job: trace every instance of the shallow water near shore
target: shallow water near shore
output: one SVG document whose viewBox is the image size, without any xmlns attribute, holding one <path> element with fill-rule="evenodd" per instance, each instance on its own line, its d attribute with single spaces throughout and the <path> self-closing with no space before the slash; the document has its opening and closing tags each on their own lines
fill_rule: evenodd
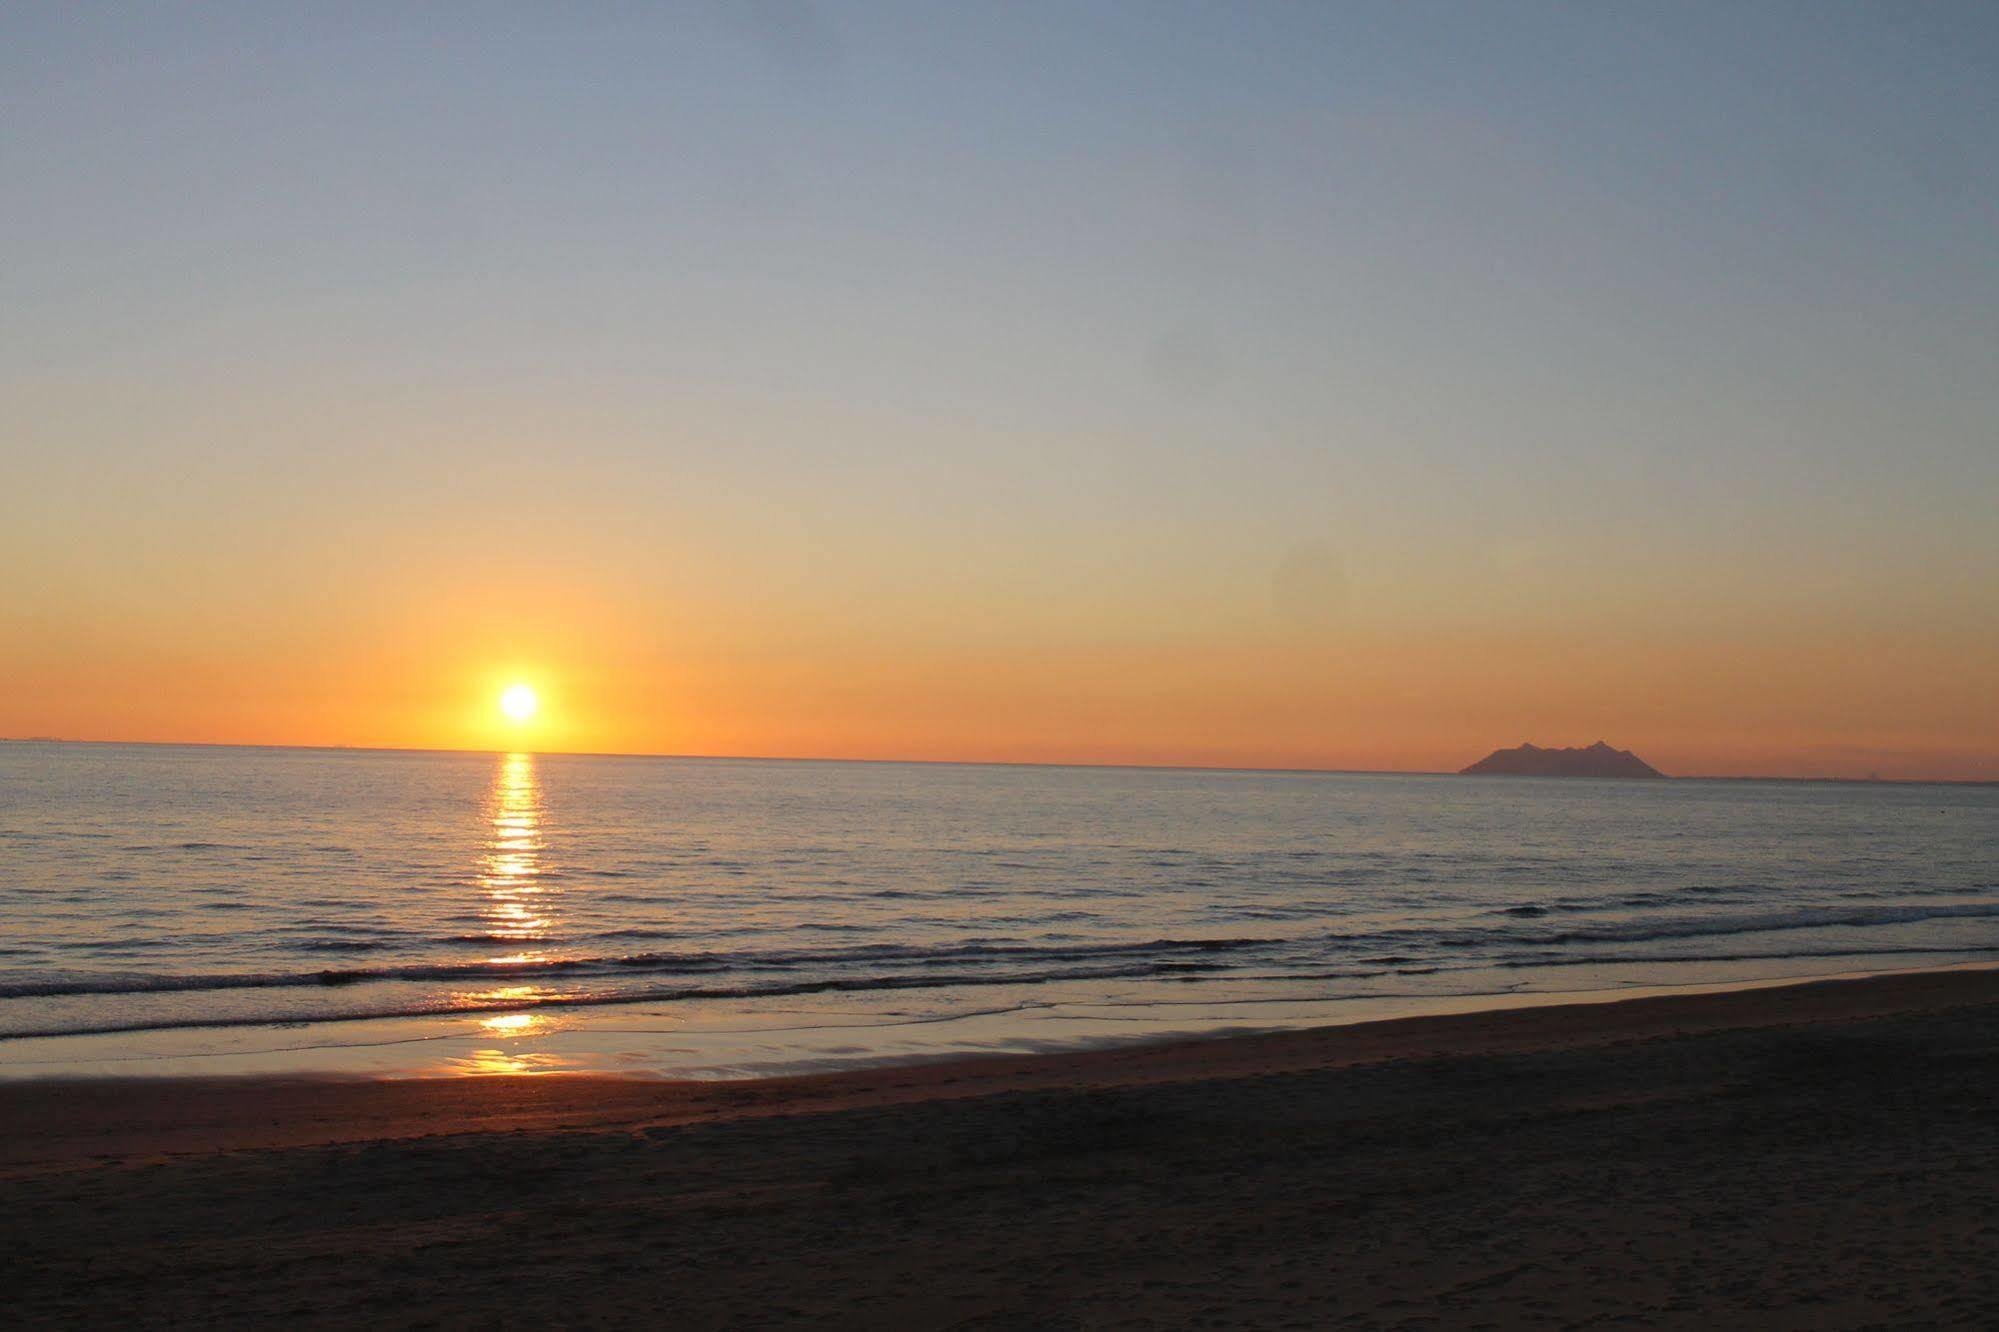
<svg viewBox="0 0 1999 1332">
<path fill-rule="evenodd" d="M 1537 779 L 33 744 L 0 746 L 0 1077 L 69 1072 L 629 1072 L 731 1077 L 979 1051 L 1021 1052 L 1676 988 L 1999 960 L 1999 788 L 1960 786 Z"/>
</svg>

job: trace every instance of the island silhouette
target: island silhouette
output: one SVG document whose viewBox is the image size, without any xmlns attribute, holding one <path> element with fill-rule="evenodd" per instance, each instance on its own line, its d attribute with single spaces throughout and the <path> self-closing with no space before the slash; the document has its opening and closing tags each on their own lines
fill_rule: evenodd
<svg viewBox="0 0 1999 1332">
<path fill-rule="evenodd" d="M 1516 748 L 1496 750 L 1485 758 L 1461 770 L 1461 775 L 1489 775 L 1628 778 L 1661 778 L 1665 775 L 1629 751 L 1616 749 L 1601 740 L 1585 748 L 1544 748 L 1526 742 Z"/>
</svg>

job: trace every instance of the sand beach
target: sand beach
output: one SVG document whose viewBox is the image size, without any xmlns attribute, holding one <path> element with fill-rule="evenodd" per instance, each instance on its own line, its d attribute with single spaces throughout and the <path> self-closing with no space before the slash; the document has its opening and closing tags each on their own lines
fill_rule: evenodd
<svg viewBox="0 0 1999 1332">
<path fill-rule="evenodd" d="M 959 1061 L 735 1084 L 582 1077 L 397 1080 L 267 1079 L 29 1081 L 0 1088 L 0 1201 L 13 1316 L 35 1326 L 277 1321 L 323 1325 L 1020 1326 L 1753 1326 L 1990 1325 L 1999 1297 L 1999 972 L 1959 971 L 1433 1018 L 1089 1053 Z"/>
</svg>

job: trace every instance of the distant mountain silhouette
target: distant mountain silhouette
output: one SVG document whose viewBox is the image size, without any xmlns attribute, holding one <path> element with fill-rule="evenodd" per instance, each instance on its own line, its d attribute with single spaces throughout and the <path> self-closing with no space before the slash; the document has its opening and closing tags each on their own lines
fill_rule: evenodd
<svg viewBox="0 0 1999 1332">
<path fill-rule="evenodd" d="M 1462 770 L 1464 775 L 1501 775 L 1624 778 L 1660 778 L 1664 775 L 1629 751 L 1615 749 L 1600 741 L 1586 748 L 1542 748 L 1528 742 L 1514 749 L 1500 749 Z"/>
</svg>

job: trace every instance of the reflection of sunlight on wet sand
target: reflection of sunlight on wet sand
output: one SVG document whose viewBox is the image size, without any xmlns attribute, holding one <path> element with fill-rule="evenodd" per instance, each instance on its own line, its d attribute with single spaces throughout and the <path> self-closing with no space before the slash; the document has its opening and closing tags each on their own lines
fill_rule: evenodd
<svg viewBox="0 0 1999 1332">
<path fill-rule="evenodd" d="M 515 1053 L 500 1048 L 474 1049 L 468 1055 L 446 1059 L 439 1071 L 446 1075 L 478 1076 L 483 1075 L 543 1075 L 573 1070 L 579 1066 L 577 1061 L 545 1053 Z"/>
<path fill-rule="evenodd" d="M 480 1036 L 505 1041 L 506 1045 L 472 1049 L 469 1053 L 447 1057 L 433 1071 L 433 1075 L 452 1076 L 497 1075 L 534 1075 L 576 1070 L 582 1066 L 578 1060 L 539 1051 L 516 1044 L 520 1039 L 544 1036 L 562 1029 L 560 1025 L 535 1012 L 516 1012 L 477 1018 L 474 1024 Z M 485 997 L 520 996 L 534 991 L 534 987 L 512 987 Z"/>
</svg>

